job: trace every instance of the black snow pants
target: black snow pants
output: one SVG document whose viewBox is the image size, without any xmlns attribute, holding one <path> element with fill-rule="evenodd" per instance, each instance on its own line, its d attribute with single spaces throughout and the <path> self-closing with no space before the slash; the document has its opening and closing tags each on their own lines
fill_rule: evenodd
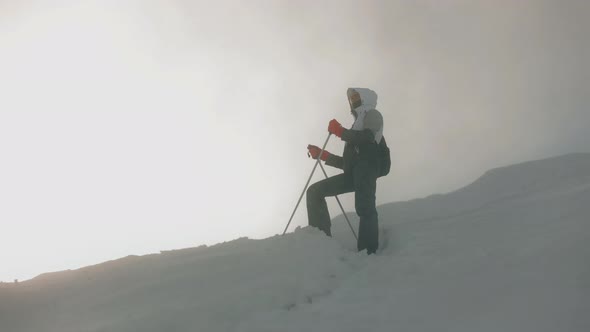
<svg viewBox="0 0 590 332">
<path fill-rule="evenodd" d="M 351 192 L 355 192 L 355 208 L 360 220 L 357 247 L 359 251 L 367 250 L 368 255 L 375 253 L 378 247 L 378 216 L 375 197 L 376 189 L 377 171 L 366 162 L 361 161 L 356 164 L 350 172 L 337 175 L 320 181 L 310 186 L 306 194 L 309 225 L 320 229 L 325 232 L 328 236 L 331 236 L 331 224 L 330 217 L 325 198 Z"/>
</svg>

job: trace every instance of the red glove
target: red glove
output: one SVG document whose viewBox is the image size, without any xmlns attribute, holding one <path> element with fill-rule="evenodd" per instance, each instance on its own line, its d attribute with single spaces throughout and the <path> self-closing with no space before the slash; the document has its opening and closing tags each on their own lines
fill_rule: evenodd
<svg viewBox="0 0 590 332">
<path fill-rule="evenodd" d="M 321 151 L 321 148 L 318 147 L 313 145 L 308 145 L 308 154 L 310 154 L 313 159 L 317 159 Z M 330 154 L 329 152 L 324 150 L 322 154 L 321 159 L 322 161 L 326 161 L 328 158 Z"/>
<path fill-rule="evenodd" d="M 328 131 L 332 134 L 337 135 L 335 136 L 341 137 L 344 130 L 344 129 L 340 123 L 335 119 L 334 119 L 329 122 L 329 124 Z"/>
</svg>

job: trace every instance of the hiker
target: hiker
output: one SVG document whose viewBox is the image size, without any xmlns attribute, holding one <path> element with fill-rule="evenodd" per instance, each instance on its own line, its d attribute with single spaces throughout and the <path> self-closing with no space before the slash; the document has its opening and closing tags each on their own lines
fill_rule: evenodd
<svg viewBox="0 0 590 332">
<path fill-rule="evenodd" d="M 381 113 L 375 109 L 377 102 L 377 95 L 374 91 L 364 88 L 348 88 L 347 95 L 354 121 L 351 129 L 344 129 L 340 123 L 334 119 L 329 122 L 328 132 L 341 138 L 345 143 L 344 151 L 342 157 L 334 155 L 325 150 L 320 157 L 321 148 L 313 145 L 308 145 L 308 151 L 311 157 L 315 159 L 320 158 L 327 165 L 342 169 L 343 173 L 320 181 L 310 186 L 306 194 L 309 225 L 319 228 L 331 237 L 331 221 L 325 198 L 351 192 L 355 192 L 355 209 L 360 219 L 357 247 L 359 251 L 367 250 L 368 255 L 376 252 L 378 248 L 378 214 L 376 208 L 376 181 L 382 172 L 379 157 L 379 145 L 383 137 L 383 119 Z"/>
</svg>

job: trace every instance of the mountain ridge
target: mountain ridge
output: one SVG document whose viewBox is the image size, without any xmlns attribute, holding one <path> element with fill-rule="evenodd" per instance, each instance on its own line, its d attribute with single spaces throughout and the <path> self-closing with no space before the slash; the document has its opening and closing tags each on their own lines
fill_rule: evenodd
<svg viewBox="0 0 590 332">
<path fill-rule="evenodd" d="M 0 327 L 12 332 L 44 331 L 49 332 L 165 331 L 290 331 L 313 330 L 332 331 L 389 330 L 393 328 L 405 331 L 449 330 L 458 331 L 589 331 L 590 322 L 583 308 L 590 306 L 590 215 L 590 154 L 573 154 L 490 170 L 469 185 L 451 193 L 379 206 L 381 247 L 377 255 L 357 254 L 350 230 L 340 217 L 334 220 L 333 239 L 312 228 L 300 227 L 286 235 L 257 240 L 243 238 L 208 247 L 189 248 L 138 257 L 133 256 L 63 273 L 50 274 L 36 280 L 0 289 Z M 355 227 L 359 219 L 351 217 Z"/>
</svg>

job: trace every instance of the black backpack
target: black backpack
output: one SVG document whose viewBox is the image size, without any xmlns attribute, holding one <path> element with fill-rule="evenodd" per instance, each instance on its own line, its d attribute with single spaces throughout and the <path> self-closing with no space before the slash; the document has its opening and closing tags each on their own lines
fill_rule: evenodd
<svg viewBox="0 0 590 332">
<path fill-rule="evenodd" d="M 384 137 L 383 136 L 378 146 L 378 151 L 380 168 L 380 172 L 379 177 L 382 177 L 388 175 L 391 167 L 390 150 L 388 147 Z"/>
</svg>

